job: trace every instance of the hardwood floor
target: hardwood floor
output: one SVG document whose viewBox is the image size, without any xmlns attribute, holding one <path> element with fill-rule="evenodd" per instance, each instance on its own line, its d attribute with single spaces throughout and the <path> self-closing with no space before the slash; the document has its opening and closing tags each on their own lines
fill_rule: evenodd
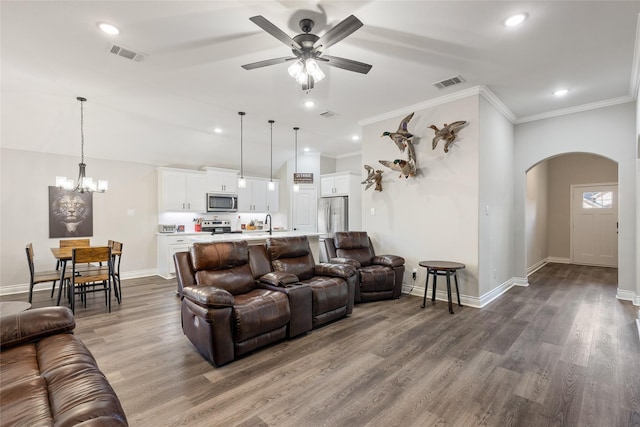
<svg viewBox="0 0 640 427">
<path fill-rule="evenodd" d="M 90 349 L 119 396 L 131 425 L 144 426 L 579 426 L 640 426 L 640 345 L 635 324 L 636 310 L 631 303 L 616 300 L 617 269 L 549 264 L 529 277 L 530 287 L 515 287 L 483 309 L 455 306 L 456 314 L 449 315 L 446 301 L 438 301 L 421 310 L 421 298 L 403 295 L 401 299 L 356 305 L 352 316 L 314 331 L 302 337 L 267 347 L 221 368 L 212 367 L 195 350 L 181 331 L 178 299 L 174 294 L 175 282 L 155 277 L 122 281 L 123 302 L 108 314 L 101 295 L 89 296 L 88 307 L 76 309 L 76 333 Z M 47 288 L 34 294 L 34 308 L 53 304 Z M 25 295 L 2 296 L 1 300 L 27 300 Z"/>
</svg>

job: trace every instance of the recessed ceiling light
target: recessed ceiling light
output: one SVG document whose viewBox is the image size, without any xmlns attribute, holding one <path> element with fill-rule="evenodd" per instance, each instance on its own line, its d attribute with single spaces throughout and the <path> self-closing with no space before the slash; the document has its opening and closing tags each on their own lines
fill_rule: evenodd
<svg viewBox="0 0 640 427">
<path fill-rule="evenodd" d="M 556 96 L 560 97 L 566 95 L 568 93 L 568 89 L 559 89 L 555 91 L 552 93 Z"/>
<path fill-rule="evenodd" d="M 215 127 L 214 132 L 218 134 L 222 133 L 222 129 L 220 128 L 216 128 Z"/>
<path fill-rule="evenodd" d="M 310 148 L 308 147 L 306 147 L 302 150 L 305 152 L 309 152 L 310 150 Z"/>
<path fill-rule="evenodd" d="M 523 12 L 524 13 L 519 13 L 512 16 L 506 19 L 502 24 L 508 27 L 513 27 L 517 26 L 521 24 L 528 18 L 528 14 Z"/>
<path fill-rule="evenodd" d="M 315 102 L 311 100 L 306 100 L 304 104 L 306 108 L 311 108 L 315 106 Z"/>
<path fill-rule="evenodd" d="M 97 25 L 100 30 L 107 34 L 112 35 L 116 35 L 120 33 L 119 29 L 116 27 L 110 24 L 102 22 L 99 22 Z"/>
<path fill-rule="evenodd" d="M 358 135 L 353 135 L 352 138 L 353 141 L 358 141 L 360 139 Z"/>
</svg>

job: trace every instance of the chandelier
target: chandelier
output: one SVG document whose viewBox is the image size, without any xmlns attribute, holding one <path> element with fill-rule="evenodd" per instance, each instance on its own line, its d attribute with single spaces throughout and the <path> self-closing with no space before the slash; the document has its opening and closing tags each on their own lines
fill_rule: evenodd
<svg viewBox="0 0 640 427">
<path fill-rule="evenodd" d="M 84 123 L 83 118 L 83 104 L 87 99 L 83 97 L 79 97 L 75 98 L 80 102 L 81 111 L 80 120 L 81 150 L 81 163 L 79 163 L 79 171 L 77 184 L 74 188 L 74 180 L 61 176 L 56 176 L 56 186 L 63 189 L 74 191 L 82 193 L 89 192 L 95 192 L 104 193 L 108 188 L 108 181 L 104 180 L 99 180 L 95 181 L 90 177 L 86 177 L 86 165 L 84 161 L 84 134 L 83 127 Z"/>
</svg>

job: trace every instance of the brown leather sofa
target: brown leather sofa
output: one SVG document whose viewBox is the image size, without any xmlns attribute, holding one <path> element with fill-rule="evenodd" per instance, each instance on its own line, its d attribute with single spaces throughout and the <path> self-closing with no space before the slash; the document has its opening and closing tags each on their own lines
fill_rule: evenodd
<svg viewBox="0 0 640 427">
<path fill-rule="evenodd" d="M 117 396 L 86 346 L 73 333 L 75 323 L 73 315 L 67 307 L 48 307 L 24 311 L 17 314 L 5 315 L 0 318 L 1 341 L 0 362 L 0 419 L 2 425 L 105 426 L 127 426 L 128 422 Z"/>
<path fill-rule="evenodd" d="M 342 263 L 349 264 L 358 269 L 358 283 L 356 287 L 354 299 L 356 303 L 370 301 L 374 301 L 386 299 L 399 298 L 402 290 L 402 281 L 405 269 L 403 258 L 395 255 L 384 255 L 376 256 L 371 241 L 366 232 L 336 232 L 333 239 L 328 238 L 324 240 L 326 252 L 331 263 Z"/>
<path fill-rule="evenodd" d="M 307 284 L 312 290 L 312 314 L 313 328 L 348 315 L 352 314 L 357 277 L 355 268 L 348 265 L 328 264 L 315 264 L 306 235 L 282 238 L 268 238 L 266 244 L 266 249 L 274 271 L 294 274 L 301 284 Z"/>
<path fill-rule="evenodd" d="M 280 279 L 272 274 L 264 279 L 273 281 L 271 285 L 256 280 L 250 266 L 247 241 L 231 242 L 197 243 L 187 252 L 175 253 L 174 258 L 176 266 L 178 285 L 182 295 L 182 327 L 185 334 L 204 357 L 217 366 L 223 365 L 242 355 L 264 346 L 309 330 L 311 325 L 303 316 L 299 319 L 298 314 L 308 312 L 310 290 L 303 287 L 292 287 L 280 286 Z"/>
</svg>

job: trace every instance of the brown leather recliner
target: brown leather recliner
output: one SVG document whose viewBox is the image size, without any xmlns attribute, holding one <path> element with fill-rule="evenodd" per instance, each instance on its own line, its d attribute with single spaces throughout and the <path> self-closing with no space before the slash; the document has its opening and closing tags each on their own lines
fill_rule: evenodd
<svg viewBox="0 0 640 427">
<path fill-rule="evenodd" d="M 195 243 L 189 252 L 176 253 L 174 257 L 179 287 L 182 291 L 182 327 L 185 334 L 204 357 L 212 363 L 218 366 L 231 362 L 237 357 L 269 344 L 285 338 L 291 317 L 289 298 L 286 293 L 270 289 L 259 288 L 253 276 L 249 263 L 247 241 L 233 242 Z"/>
<path fill-rule="evenodd" d="M 329 264 L 315 264 L 306 235 L 282 238 L 268 238 L 266 244 L 267 251 L 274 271 L 290 273 L 296 276 L 301 283 L 309 285 L 312 291 L 313 302 L 312 307 L 312 313 L 313 328 L 351 314 L 353 310 L 354 296 L 357 277 L 355 268 L 349 265 Z"/>
<path fill-rule="evenodd" d="M 355 292 L 355 303 L 396 298 L 400 297 L 402 286 L 402 281 L 405 268 L 403 258 L 395 255 L 384 255 L 376 256 L 369 237 L 366 232 L 336 232 L 333 239 L 325 239 L 325 246 L 330 263 L 344 263 L 349 264 L 357 268 L 359 276 Z"/>
<path fill-rule="evenodd" d="M 5 314 L 0 319 L 0 420 L 0 425 L 45 426 L 127 426 L 128 422 L 118 397 L 105 376 L 99 369 L 96 361 L 89 350 L 78 337 L 74 335 L 75 321 L 71 310 L 65 307 L 45 307 L 27 310 L 16 314 Z"/>
</svg>

